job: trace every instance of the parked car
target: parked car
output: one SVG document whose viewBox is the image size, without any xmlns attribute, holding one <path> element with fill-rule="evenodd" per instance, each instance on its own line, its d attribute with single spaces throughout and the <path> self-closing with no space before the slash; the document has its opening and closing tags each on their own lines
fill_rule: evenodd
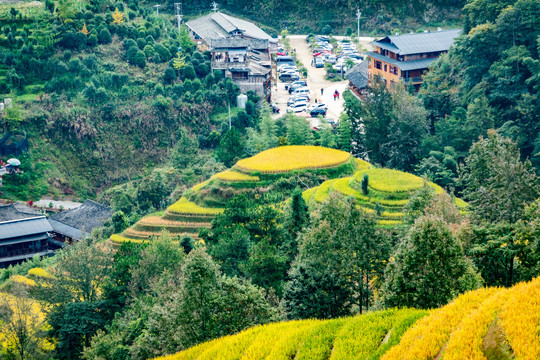
<svg viewBox="0 0 540 360">
<path fill-rule="evenodd" d="M 291 96 L 288 101 L 287 104 L 289 106 L 296 103 L 301 102 L 305 102 L 309 103 L 310 99 L 310 97 L 306 95 L 302 95 L 302 96 L 293 97 Z"/>
<path fill-rule="evenodd" d="M 285 64 L 295 65 L 294 59 L 292 57 L 288 56 L 278 56 L 276 61 L 277 65 L 277 66 Z"/>
<path fill-rule="evenodd" d="M 287 85 L 286 83 L 285 88 L 286 90 L 291 88 L 293 86 L 298 85 L 307 86 L 307 84 L 306 80 L 297 80 Z"/>
<path fill-rule="evenodd" d="M 279 65 L 277 68 L 278 72 L 282 72 L 287 69 L 296 69 L 298 68 L 294 65 L 286 64 L 282 65 Z"/>
<path fill-rule="evenodd" d="M 335 64 L 337 59 L 336 58 L 335 56 L 330 54 L 331 55 L 326 56 L 325 62 L 332 64 Z"/>
<path fill-rule="evenodd" d="M 320 115 L 322 116 L 326 116 L 326 114 L 327 110 L 323 108 L 317 108 L 310 111 L 310 116 L 312 117 L 316 117 Z"/>
<path fill-rule="evenodd" d="M 306 102 L 297 102 L 287 108 L 287 112 L 297 113 L 301 112 L 306 111 L 309 104 Z"/>
<path fill-rule="evenodd" d="M 296 81 L 300 79 L 299 75 L 295 73 L 284 73 L 280 75 L 279 78 L 282 82 L 291 82 Z"/>
<path fill-rule="evenodd" d="M 309 111 L 311 111 L 315 109 L 323 109 L 327 110 L 328 106 L 326 104 L 322 103 L 315 103 L 309 107 Z"/>
<path fill-rule="evenodd" d="M 306 86 L 295 89 L 292 93 L 294 95 L 310 95 L 310 91 L 309 87 Z"/>
<path fill-rule="evenodd" d="M 364 57 L 358 53 L 351 53 L 353 54 L 349 54 L 348 57 L 352 59 L 360 60 L 364 60 Z"/>
<path fill-rule="evenodd" d="M 342 63 L 341 64 L 337 64 L 333 66 L 333 69 L 339 72 L 342 72 L 342 70 L 344 74 L 347 70 L 347 66 Z"/>
<path fill-rule="evenodd" d="M 300 81 L 298 81 L 294 83 L 296 84 L 292 84 L 290 85 L 288 90 L 289 94 L 291 94 L 296 90 L 303 87 L 306 87 L 307 85 L 305 81 L 303 81 L 303 83 Z"/>
<path fill-rule="evenodd" d="M 314 60 L 314 64 L 315 68 L 320 68 L 324 67 L 324 62 L 322 58 L 320 57 L 316 57 Z"/>
</svg>

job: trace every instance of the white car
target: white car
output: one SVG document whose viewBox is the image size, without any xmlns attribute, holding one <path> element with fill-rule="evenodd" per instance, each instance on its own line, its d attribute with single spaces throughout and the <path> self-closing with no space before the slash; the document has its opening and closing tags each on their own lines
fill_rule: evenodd
<svg viewBox="0 0 540 360">
<path fill-rule="evenodd" d="M 287 101 L 287 106 L 291 106 L 297 103 L 305 102 L 309 104 L 310 98 L 306 96 L 302 96 L 302 97 L 293 98 L 289 98 L 288 103 Z"/>
<path fill-rule="evenodd" d="M 309 105 L 307 102 L 297 102 L 287 108 L 287 112 L 294 113 L 299 113 L 307 110 L 307 109 Z"/>
<path fill-rule="evenodd" d="M 283 72 L 283 71 L 292 69 L 294 70 L 298 70 L 298 68 L 296 66 L 288 64 L 282 64 L 284 65 L 279 65 L 277 68 L 278 72 Z"/>
<path fill-rule="evenodd" d="M 329 107 L 325 104 L 323 103 L 316 103 L 312 105 L 308 109 L 310 113 L 313 110 L 318 109 L 322 109 L 327 110 L 328 108 Z"/>
<path fill-rule="evenodd" d="M 310 95 L 310 91 L 309 87 L 301 87 L 297 89 L 295 89 L 292 93 L 292 95 Z"/>
<path fill-rule="evenodd" d="M 342 64 L 338 64 L 333 66 L 333 69 L 339 72 L 343 71 L 344 74 L 347 70 L 347 66 Z"/>
</svg>

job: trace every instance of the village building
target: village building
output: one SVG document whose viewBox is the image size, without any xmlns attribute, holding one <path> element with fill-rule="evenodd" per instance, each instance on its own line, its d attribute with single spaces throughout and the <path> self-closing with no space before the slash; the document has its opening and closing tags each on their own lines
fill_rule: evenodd
<svg viewBox="0 0 540 360">
<path fill-rule="evenodd" d="M 249 91 L 253 91 L 269 102 L 271 101 L 271 59 L 268 49 L 268 40 L 240 38 L 223 38 L 221 39 L 211 39 L 209 44 L 212 55 L 212 70 L 222 70 L 225 76 L 231 78 L 234 83 L 238 85 L 242 93 Z"/>
<path fill-rule="evenodd" d="M 192 37 L 197 41 L 205 45 L 212 54 L 212 70 L 219 70 L 223 72 L 224 76 L 229 77 L 240 89 L 242 93 L 253 91 L 271 103 L 271 77 L 272 55 L 277 52 L 278 42 L 253 23 L 218 12 L 215 12 L 187 22 L 186 25 Z"/>
<path fill-rule="evenodd" d="M 359 98 L 363 98 L 368 85 L 368 61 L 364 60 L 359 64 L 356 65 L 346 72 L 345 78 L 349 81 L 348 87 L 350 91 Z"/>
<path fill-rule="evenodd" d="M 38 212 L 22 204 L 0 205 L 0 268 L 4 268 L 21 262 L 36 256 L 49 256 L 53 254 L 55 250 L 61 247 L 51 236 L 52 228 L 45 216 Z"/>
<path fill-rule="evenodd" d="M 452 45 L 455 39 L 460 33 L 460 29 L 454 29 L 442 31 L 408 34 L 404 35 L 388 36 L 380 40 L 371 43 L 376 49 L 375 51 L 366 53 L 368 57 L 368 78 L 371 82 L 378 76 L 389 87 L 397 83 L 402 82 L 413 85 L 417 92 L 423 82 L 422 76 L 427 72 L 429 66 L 443 54 L 447 52 Z"/>
<path fill-rule="evenodd" d="M 87 199 L 83 204 L 76 208 L 60 212 L 50 217 L 49 222 L 52 227 L 52 238 L 57 241 L 63 244 L 82 240 L 90 234 L 95 229 L 101 226 L 112 217 L 112 213 L 109 207 Z"/>
<path fill-rule="evenodd" d="M 213 12 L 213 13 L 188 21 L 186 25 L 191 35 L 196 41 L 210 46 L 210 40 L 237 37 L 248 39 L 263 40 L 267 40 L 268 50 L 271 53 L 276 53 L 278 46 L 278 40 L 273 38 L 253 23 L 219 12 Z"/>
</svg>

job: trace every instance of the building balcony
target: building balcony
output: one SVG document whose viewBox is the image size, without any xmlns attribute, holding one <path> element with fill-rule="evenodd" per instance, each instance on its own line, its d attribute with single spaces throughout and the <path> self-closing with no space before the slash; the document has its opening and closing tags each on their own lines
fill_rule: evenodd
<svg viewBox="0 0 540 360">
<path fill-rule="evenodd" d="M 249 64 L 249 61 L 217 61 L 215 60 L 211 62 L 212 69 L 221 69 L 240 68 L 247 68 Z"/>
<path fill-rule="evenodd" d="M 411 77 L 407 78 L 402 78 L 402 80 L 406 83 L 412 82 L 414 84 L 423 83 L 423 81 L 424 81 L 422 77 Z"/>
</svg>

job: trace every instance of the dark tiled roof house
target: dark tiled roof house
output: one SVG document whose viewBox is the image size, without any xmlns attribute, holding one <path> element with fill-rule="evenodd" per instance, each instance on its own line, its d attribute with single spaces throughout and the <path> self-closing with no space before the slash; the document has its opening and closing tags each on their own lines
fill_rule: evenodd
<svg viewBox="0 0 540 360">
<path fill-rule="evenodd" d="M 59 246 L 54 243 L 51 238 L 52 228 L 45 216 L 38 212 L 21 204 L 13 204 L 9 205 L 0 206 L 0 268 L 4 268 L 10 265 L 13 265 L 35 256 L 47 256 L 52 255 Z"/>
<path fill-rule="evenodd" d="M 112 218 L 112 214 L 111 209 L 107 206 L 98 203 L 91 200 L 86 200 L 82 205 L 76 208 L 58 213 L 50 217 L 49 221 L 53 229 L 55 239 L 63 242 L 76 240 L 80 240 L 89 235 L 95 229 L 103 225 L 104 222 Z"/>
</svg>

